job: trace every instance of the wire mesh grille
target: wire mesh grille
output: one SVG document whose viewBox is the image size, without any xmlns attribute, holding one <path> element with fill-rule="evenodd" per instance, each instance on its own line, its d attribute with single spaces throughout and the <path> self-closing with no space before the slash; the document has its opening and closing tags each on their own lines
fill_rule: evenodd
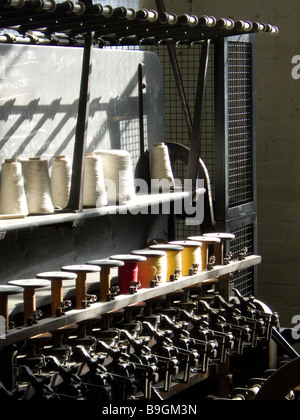
<svg viewBox="0 0 300 420">
<path fill-rule="evenodd" d="M 228 117 L 229 139 L 229 204 L 230 208 L 251 202 L 253 201 L 253 158 L 252 135 L 252 44 L 240 42 L 228 42 Z"/>
<path fill-rule="evenodd" d="M 238 257 L 239 253 L 243 248 L 247 248 L 247 255 L 253 255 L 254 251 L 254 233 L 255 231 L 253 223 L 239 228 L 232 231 L 235 235 L 235 239 L 230 243 L 230 249 L 233 254 L 234 259 Z M 245 297 L 249 296 L 254 295 L 254 270 L 252 267 L 247 269 L 241 270 L 234 278 L 231 284 L 231 288 L 237 288 Z"/>
<path fill-rule="evenodd" d="M 159 55 L 164 70 L 165 104 L 166 141 L 179 143 L 189 147 L 190 141 L 186 122 L 176 84 L 167 48 L 163 46 L 150 46 L 142 49 L 150 49 Z M 201 156 L 205 163 L 209 171 L 212 185 L 212 193 L 214 198 L 215 187 L 214 169 L 215 163 L 214 134 L 215 133 L 214 104 L 214 47 L 212 44 L 210 51 L 209 65 L 207 78 L 205 112 L 204 113 L 201 146 Z M 180 45 L 176 47 L 176 55 L 192 120 L 194 114 L 201 49 L 201 44 L 197 44 L 192 46 L 184 45 Z M 196 235 L 201 233 L 201 226 L 186 226 L 185 220 L 176 220 L 176 234 L 177 238 L 184 238 L 190 235 Z M 184 163 L 177 161 L 175 167 L 174 173 L 175 177 L 183 181 L 186 175 L 187 167 Z"/>
</svg>

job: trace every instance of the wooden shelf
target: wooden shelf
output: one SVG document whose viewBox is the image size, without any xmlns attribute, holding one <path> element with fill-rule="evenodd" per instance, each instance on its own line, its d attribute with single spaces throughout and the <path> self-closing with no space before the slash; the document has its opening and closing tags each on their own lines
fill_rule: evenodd
<svg viewBox="0 0 300 420">
<path fill-rule="evenodd" d="M 230 274 L 246 268 L 252 267 L 260 264 L 262 259 L 260 256 L 248 256 L 245 260 L 239 261 L 234 261 L 227 265 L 221 266 L 217 266 L 213 269 L 203 271 L 193 276 L 181 277 L 178 281 L 165 283 L 153 288 L 140 289 L 136 294 L 132 295 L 129 294 L 117 296 L 115 300 L 108 302 L 101 302 L 92 304 L 89 308 L 82 310 L 71 310 L 61 317 L 52 317 L 41 319 L 36 325 L 30 326 L 18 327 L 7 332 L 6 339 L 0 340 L 0 347 L 4 347 L 29 338 L 42 333 L 55 330 L 63 326 L 81 321 L 90 318 L 96 317 L 114 310 L 123 308 L 136 303 L 177 291 L 177 290 L 200 284 L 210 279 Z"/>
<path fill-rule="evenodd" d="M 151 206 L 156 206 L 162 204 L 166 204 L 185 199 L 192 199 L 195 193 L 191 192 L 175 192 L 171 193 L 167 193 L 147 195 L 136 195 L 135 199 L 121 205 L 101 207 L 102 208 L 85 209 L 81 212 L 64 212 L 60 211 L 50 215 L 46 215 L 28 216 L 24 218 L 14 219 L 0 219 L 0 232 L 5 232 L 42 226 L 47 226 L 75 222 L 87 219 L 95 218 L 108 215 L 125 214 L 132 212 L 132 214 L 137 214 L 142 212 L 146 214 L 151 214 Z M 199 196 L 205 194 L 206 189 L 198 189 L 196 193 Z M 146 213 L 147 209 L 149 209 L 149 213 Z"/>
</svg>

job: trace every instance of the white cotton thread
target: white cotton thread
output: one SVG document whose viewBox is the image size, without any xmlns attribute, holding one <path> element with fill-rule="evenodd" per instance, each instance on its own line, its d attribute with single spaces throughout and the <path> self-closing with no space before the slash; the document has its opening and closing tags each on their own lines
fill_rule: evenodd
<svg viewBox="0 0 300 420">
<path fill-rule="evenodd" d="M 94 154 L 86 154 L 85 169 L 84 183 L 83 198 L 83 205 L 86 207 L 102 207 L 107 205 L 108 203 L 104 179 L 102 160 L 101 156 L 98 156 Z"/>
<path fill-rule="evenodd" d="M 24 182 L 21 163 L 16 159 L 8 159 L 2 164 L 1 183 L 1 194 L 0 198 L 1 208 L 1 214 L 10 215 L 17 215 L 28 216 L 28 209 L 24 185 Z"/>
<path fill-rule="evenodd" d="M 29 214 L 34 215 L 34 214 L 39 215 L 54 213 L 54 207 L 51 192 L 51 185 L 48 165 L 48 161 L 37 158 L 29 158 L 31 159 L 22 161 L 22 167 L 24 178 L 24 184 L 26 195 Z"/>
<path fill-rule="evenodd" d="M 95 154 L 102 157 L 103 172 L 105 181 L 108 201 L 108 204 L 114 205 L 115 204 L 123 204 L 135 198 L 135 187 L 133 167 L 129 152 L 122 150 L 111 150 L 109 151 L 94 151 Z"/>
<path fill-rule="evenodd" d="M 57 156 L 53 159 L 52 163 L 51 184 L 51 189 L 53 204 L 57 209 L 62 209 L 66 208 L 69 202 L 71 183 L 71 176 L 72 172 L 70 159 L 63 155 L 61 156 Z"/>
<path fill-rule="evenodd" d="M 160 181 L 167 181 L 166 185 L 162 184 L 160 186 L 162 190 L 170 188 L 175 186 L 175 182 L 171 165 L 169 153 L 168 148 L 164 143 L 156 143 L 152 148 L 151 171 L 151 179 Z"/>
</svg>

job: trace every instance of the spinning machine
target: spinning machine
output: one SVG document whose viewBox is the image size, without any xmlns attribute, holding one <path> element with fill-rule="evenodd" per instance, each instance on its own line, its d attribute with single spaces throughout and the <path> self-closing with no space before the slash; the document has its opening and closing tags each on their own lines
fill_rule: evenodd
<svg viewBox="0 0 300 420">
<path fill-rule="evenodd" d="M 210 42 L 222 38 L 262 33 L 276 35 L 279 29 L 269 24 L 204 16 L 178 15 L 165 12 L 162 1 L 157 1 L 157 10 L 137 10 L 93 4 L 89 1 L 73 2 L 2 0 L 0 4 L 3 33 L 0 38 L 3 45 L 13 43 L 11 51 L 5 49 L 6 59 L 27 58 L 40 62 L 42 72 L 44 51 L 49 48 L 54 65 L 50 76 L 69 60 L 72 77 L 77 63 L 82 59 L 79 100 L 67 99 L 79 107 L 68 111 L 77 123 L 72 125 L 73 149 L 67 140 L 57 148 L 49 171 L 49 145 L 62 128 L 55 112 L 63 105 L 62 97 L 51 98 L 52 108 L 39 103 L 43 98 L 33 98 L 25 113 L 7 129 L 3 142 L 1 189 L 1 236 L 7 268 L 2 270 L 0 290 L 0 315 L 5 324 L 5 335 L 0 340 L 0 401 L 31 400 L 82 400 L 104 404 L 125 401 L 176 401 L 214 399 L 241 400 L 297 398 L 299 356 L 281 333 L 279 316 L 252 295 L 245 295 L 231 284 L 241 271 L 254 268 L 261 263 L 261 258 L 243 247 L 233 254 L 231 247 L 235 234 L 216 229 L 209 174 L 200 155 L 202 121 Z M 103 46 L 167 46 L 190 138 L 190 149 L 164 141 L 159 74 L 154 77 L 158 59 L 151 53 L 106 51 Z M 195 122 L 191 120 L 175 55 L 175 45 L 202 45 L 196 105 Z M 94 94 L 92 65 L 101 70 L 110 53 L 117 66 L 126 57 L 125 65 L 134 66 L 133 77 L 119 96 L 104 98 L 107 90 Z M 172 205 L 184 201 L 194 205 L 203 198 L 206 215 L 196 234 L 174 235 Z M 53 112 L 40 119 L 14 153 L 7 147 L 24 120 L 32 118 L 40 108 Z M 135 119 L 139 120 L 139 156 L 136 162 L 119 140 Z M 191 182 L 191 189 L 181 190 L 174 174 L 174 152 L 187 166 L 187 177 Z M 19 239 L 11 235 L 29 229 L 32 235 L 22 254 L 24 265 L 20 268 L 20 246 L 16 248 L 16 268 L 9 249 Z M 54 131 L 43 143 L 30 141 L 48 118 L 53 121 Z M 17 98 L 6 104 L 14 118 L 24 106 Z M 25 260 L 33 248 L 38 254 L 31 266 Z M 204 189 L 197 186 L 199 171 L 205 175 Z M 56 228 L 42 240 L 42 228 Z M 288 385 L 281 380 L 286 371 L 292 378 Z M 169 214 L 161 214 L 165 204 L 170 204 Z M 276 345 L 279 351 L 276 358 L 269 356 Z M 96 126 L 93 136 L 88 135 L 88 128 Z M 155 185 L 154 194 L 152 180 L 168 182 Z M 68 87 L 63 86 L 59 93 L 63 96 Z M 34 49 L 19 50 L 26 44 Z M 141 181 L 138 192 L 135 181 Z M 99 124 L 105 112 L 106 120 Z"/>
</svg>

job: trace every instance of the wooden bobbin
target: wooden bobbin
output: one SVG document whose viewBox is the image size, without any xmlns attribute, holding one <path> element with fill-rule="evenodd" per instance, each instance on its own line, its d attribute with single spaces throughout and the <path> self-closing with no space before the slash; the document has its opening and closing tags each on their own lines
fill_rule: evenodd
<svg viewBox="0 0 300 420">
<path fill-rule="evenodd" d="M 97 266 L 87 265 L 71 265 L 62 267 L 62 271 L 71 272 L 77 274 L 76 285 L 76 309 L 83 309 L 83 304 L 87 299 L 87 274 L 94 273 L 99 273 L 101 269 Z"/>
<path fill-rule="evenodd" d="M 10 329 L 9 328 L 9 321 L 8 300 L 8 296 L 13 295 L 20 294 L 24 291 L 23 290 L 22 288 L 11 285 L 7 284 L 9 285 L 0 285 L 0 316 L 4 317 L 6 322 L 6 330 Z"/>
<path fill-rule="evenodd" d="M 122 261 L 115 261 L 107 259 L 102 259 L 104 260 L 96 260 L 87 262 L 88 266 L 89 265 L 99 266 L 101 270 L 100 277 L 100 301 L 103 302 L 108 300 L 108 297 L 111 293 L 111 269 L 116 268 L 122 267 L 125 263 Z"/>
<path fill-rule="evenodd" d="M 76 280 L 78 274 L 73 273 L 58 271 L 51 272 L 46 272 L 37 274 L 36 277 L 39 279 L 46 279 L 51 281 L 51 316 L 55 316 L 58 308 L 60 308 L 63 301 L 63 281 L 68 280 Z"/>
<path fill-rule="evenodd" d="M 216 265 L 224 265 L 224 255 L 225 245 L 226 241 L 230 241 L 235 239 L 235 235 L 234 234 L 226 233 L 209 233 L 202 235 L 209 238 L 218 238 L 222 241 L 219 243 L 215 243 L 214 246 L 214 255 L 216 258 Z"/>
<path fill-rule="evenodd" d="M 119 282 L 120 294 L 134 293 L 139 287 L 138 280 L 138 273 L 136 277 L 134 275 L 132 276 L 133 284 L 132 284 L 130 279 L 126 280 L 126 275 L 123 274 L 128 270 L 128 266 L 133 266 L 139 262 L 145 261 L 148 259 L 145 257 L 136 255 L 126 254 L 121 254 L 119 255 L 111 256 L 110 259 L 124 262 L 124 266 L 119 267 Z M 136 266 L 136 271 L 138 270 Z M 123 281 L 123 277 L 124 279 L 126 281 Z"/>
<path fill-rule="evenodd" d="M 210 251 L 209 249 L 210 245 L 214 245 L 219 244 L 221 243 L 221 239 L 216 237 L 196 236 L 190 236 L 192 237 L 188 237 L 188 240 L 201 242 L 202 244 L 201 253 L 203 270 L 207 269 L 208 262 L 210 255 Z"/>
<path fill-rule="evenodd" d="M 23 292 L 24 316 L 24 324 L 27 325 L 29 319 L 33 317 L 36 310 L 36 299 L 35 290 L 46 287 L 50 287 L 50 281 L 43 279 L 21 279 L 19 280 L 10 281 L 9 284 L 19 287 L 22 287 L 24 291 Z"/>
</svg>

